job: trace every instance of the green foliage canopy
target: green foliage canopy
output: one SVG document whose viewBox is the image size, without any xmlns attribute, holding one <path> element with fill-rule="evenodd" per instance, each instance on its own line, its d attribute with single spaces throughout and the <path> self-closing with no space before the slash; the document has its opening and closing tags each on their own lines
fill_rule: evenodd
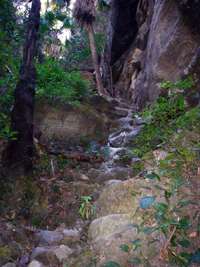
<svg viewBox="0 0 200 267">
<path fill-rule="evenodd" d="M 36 94 L 38 98 L 44 98 L 50 101 L 59 100 L 63 102 L 73 103 L 75 104 L 83 98 L 88 96 L 89 92 L 89 82 L 83 79 L 79 71 L 66 72 L 63 67 L 59 63 L 59 62 L 53 59 L 47 59 L 44 64 L 38 64 L 37 67 L 38 74 L 37 83 L 37 89 Z"/>
</svg>

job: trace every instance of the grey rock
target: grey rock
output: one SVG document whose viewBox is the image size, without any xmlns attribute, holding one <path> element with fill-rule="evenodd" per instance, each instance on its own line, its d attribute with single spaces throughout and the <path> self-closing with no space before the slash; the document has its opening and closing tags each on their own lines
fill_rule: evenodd
<svg viewBox="0 0 200 267">
<path fill-rule="evenodd" d="M 120 183 L 114 183 L 104 188 L 95 204 L 96 206 L 96 215 L 98 218 L 102 216 L 105 216 L 109 214 L 133 214 L 136 210 L 138 206 L 137 202 L 135 198 L 133 198 L 132 193 L 136 190 L 135 185 L 135 179 L 129 179 L 131 180 L 124 181 Z"/>
<path fill-rule="evenodd" d="M 137 229 L 133 223 L 133 220 L 130 215 L 126 214 L 111 214 L 97 219 L 92 222 L 89 228 L 89 237 L 91 241 L 91 247 L 94 254 L 100 259 L 97 265 L 98 267 L 108 261 L 113 261 L 117 262 L 122 266 L 129 266 L 128 264 L 129 256 L 131 259 L 133 251 L 132 253 L 130 250 L 130 254 L 124 252 L 120 247 L 124 244 L 130 244 L 134 240 L 141 238 L 144 234 L 138 234 Z M 156 254 L 157 252 L 154 248 L 150 248 L 146 247 L 146 250 L 144 251 L 145 257 L 148 253 L 152 253 L 152 249 Z M 139 254 L 139 250 L 134 252 L 135 255 Z M 147 250 L 149 252 L 146 254 Z"/>
<path fill-rule="evenodd" d="M 112 179 L 114 180 L 109 180 L 105 182 L 105 186 L 108 186 L 114 184 L 120 183 L 123 181 L 121 180 L 116 180 Z"/>
<path fill-rule="evenodd" d="M 141 125 L 145 124 L 145 120 L 142 120 L 144 119 L 138 116 L 135 116 L 134 123 L 137 125 Z"/>
<path fill-rule="evenodd" d="M 73 228 L 75 229 L 64 229 L 63 232 L 64 237 L 64 241 L 68 240 L 72 242 L 73 241 L 79 241 L 80 239 L 80 233 L 81 229 L 77 229 Z"/>
<path fill-rule="evenodd" d="M 138 1 L 127 0 L 125 5 L 123 2 L 113 1 L 109 25 L 109 37 L 107 41 L 104 58 L 105 72 L 108 71 L 106 66 L 112 66 L 113 80 L 116 94 L 128 99 L 136 109 L 141 109 L 148 103 L 153 101 L 157 98 L 161 91 L 159 83 L 163 81 L 169 80 L 174 82 L 181 79 L 184 75 L 184 70 L 190 66 L 193 59 L 198 57 L 197 52 L 199 46 L 200 38 L 199 34 L 200 30 L 199 15 L 200 6 L 199 1 L 184 0 L 180 1 L 159 0 L 155 1 L 151 0 L 147 1 L 143 1 L 143 4 L 137 4 L 142 2 Z M 199 75 L 199 60 L 195 60 L 198 62 L 190 73 L 197 73 L 197 78 Z M 110 77 L 104 72 L 104 74 L 106 79 Z M 138 29 L 135 31 L 128 30 L 130 29 Z M 128 53 L 126 45 L 129 47 Z"/>
<path fill-rule="evenodd" d="M 199 41 L 195 34 L 189 29 L 185 23 L 182 15 L 177 6 L 176 1 L 160 0 L 155 2 L 153 8 L 151 24 L 149 26 L 149 33 L 146 51 L 143 68 L 137 77 L 136 84 L 129 90 L 132 90 L 134 101 L 138 103 L 140 107 L 144 105 L 144 100 L 146 97 L 146 101 L 154 101 L 160 92 L 159 82 L 168 80 L 175 81 L 180 79 L 183 74 L 184 70 L 190 63 L 199 45 Z"/>
<path fill-rule="evenodd" d="M 38 261 L 34 260 L 30 262 L 28 266 L 29 267 L 44 267 L 44 265 Z"/>
<path fill-rule="evenodd" d="M 89 181 L 89 177 L 84 174 L 80 174 L 80 180 L 87 181 Z"/>
<path fill-rule="evenodd" d="M 97 239 L 92 242 L 92 250 L 94 254 L 96 254 L 97 258 L 100 259 L 97 265 L 98 267 L 103 266 L 104 262 L 112 261 L 116 262 L 122 266 L 129 266 L 128 264 L 129 256 L 131 259 L 131 255 L 123 252 L 120 246 L 124 244 L 129 244 L 130 242 L 138 237 L 135 228 L 131 226 L 123 226 L 123 228 L 119 228 L 117 232 L 110 232 L 108 235 L 101 238 Z"/>
<path fill-rule="evenodd" d="M 99 239 L 103 239 L 110 235 L 111 234 L 117 233 L 120 232 L 125 229 L 129 228 L 131 225 L 131 219 L 130 215 L 126 214 L 113 214 L 102 217 L 101 217 L 91 222 L 89 229 L 89 238 L 94 241 L 96 241 Z"/>
<path fill-rule="evenodd" d="M 54 249 L 54 252 L 59 261 L 62 262 L 62 261 L 67 259 L 73 252 L 74 251 L 67 246 L 65 245 L 60 245 L 60 246 Z"/>
<path fill-rule="evenodd" d="M 58 265 L 69 257 L 73 252 L 74 251 L 67 246 L 65 245 L 61 245 L 59 246 L 40 247 L 36 247 L 32 252 L 31 256 L 31 260 L 36 260 L 48 266 L 48 264 L 54 265 L 56 266 Z"/>
<path fill-rule="evenodd" d="M 42 255 L 49 253 L 51 251 L 50 247 L 37 247 L 35 248 L 34 248 L 32 252 L 31 257 L 32 261 L 34 259 L 36 259 Z"/>
<path fill-rule="evenodd" d="M 104 182 L 110 180 L 126 180 L 130 178 L 131 177 L 132 169 L 130 168 L 116 166 L 111 168 L 107 171 L 104 170 L 96 179 L 96 180 L 100 182 Z"/>
<path fill-rule="evenodd" d="M 1 267 L 14 267 L 18 266 L 14 263 L 6 263 L 6 264 Z"/>
<path fill-rule="evenodd" d="M 39 243 L 39 244 L 46 245 L 52 245 L 59 244 L 62 240 L 64 236 L 63 235 L 63 234 L 57 231 L 51 231 L 45 230 L 41 230 L 40 232 L 36 234 L 37 239 L 38 237 Z"/>
</svg>

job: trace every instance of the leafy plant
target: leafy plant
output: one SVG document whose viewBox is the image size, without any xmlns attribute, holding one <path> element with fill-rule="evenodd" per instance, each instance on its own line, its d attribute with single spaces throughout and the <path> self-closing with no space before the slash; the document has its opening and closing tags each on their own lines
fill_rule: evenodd
<svg viewBox="0 0 200 267">
<path fill-rule="evenodd" d="M 75 71 L 67 73 L 59 63 L 59 62 L 53 59 L 49 59 L 43 64 L 38 64 L 37 67 L 38 74 L 37 83 L 37 89 L 36 93 L 38 98 L 46 99 L 52 101 L 59 100 L 63 102 L 75 103 L 79 101 L 84 97 L 88 96 L 89 90 L 89 83 L 81 77 L 81 75 L 79 72 Z"/>
<path fill-rule="evenodd" d="M 186 106 L 184 96 L 181 92 L 174 93 L 164 97 L 159 97 L 157 101 L 151 106 L 145 109 L 141 114 L 146 122 L 146 123 L 141 132 L 133 141 L 134 153 L 141 157 L 147 152 L 163 144 L 168 141 L 169 136 L 170 136 L 180 127 L 184 127 L 185 124 L 187 124 L 191 117 L 186 114 Z M 181 82 L 177 82 L 177 86 L 182 86 L 182 88 L 186 88 L 186 87 L 191 85 L 192 82 L 189 79 L 188 83 L 185 81 Z M 165 84 L 166 89 L 171 88 L 172 84 L 167 82 L 167 85 Z M 196 110 L 191 116 L 197 117 L 198 112 Z"/>
<path fill-rule="evenodd" d="M 91 200 L 92 202 L 92 197 L 90 196 L 82 196 L 81 198 L 81 202 L 79 210 L 79 213 L 82 218 L 82 219 L 86 219 L 87 220 L 91 218 L 94 214 L 95 212 L 95 208 L 93 204 L 92 206 Z"/>
<path fill-rule="evenodd" d="M 133 172 L 132 171 L 133 176 L 135 176 L 142 172 L 144 169 L 144 165 L 142 161 L 137 161 L 133 163 L 132 166 L 132 170 Z"/>
<path fill-rule="evenodd" d="M 0 139 L 9 140 L 15 140 L 17 137 L 17 132 L 11 130 L 10 123 L 8 116 L 4 113 L 0 113 Z"/>
<path fill-rule="evenodd" d="M 121 267 L 118 263 L 113 261 L 110 261 L 101 266 L 102 267 Z"/>
<path fill-rule="evenodd" d="M 89 59 L 91 54 L 90 53 L 89 43 L 87 35 L 83 29 L 79 34 L 72 35 L 71 39 L 66 43 L 66 50 L 63 61 L 65 65 L 68 69 L 77 69 L 77 64 L 79 64 Z"/>
<path fill-rule="evenodd" d="M 189 216 L 185 215 L 185 209 L 190 205 L 198 205 L 186 196 L 180 197 L 180 193 L 184 190 L 183 187 L 187 186 L 184 181 L 183 177 L 185 168 L 187 164 L 190 164 L 191 160 L 191 156 L 189 152 L 186 148 L 177 147 L 177 149 L 170 153 L 168 157 L 164 160 L 160 161 L 159 168 L 159 175 L 152 173 L 150 177 L 148 176 L 144 178 L 156 180 L 158 184 L 161 181 L 160 176 L 164 175 L 165 177 L 169 177 L 170 181 L 165 188 L 161 188 L 164 192 L 165 200 L 167 201 L 153 203 L 151 210 L 152 214 L 151 212 L 151 220 L 155 220 L 153 227 L 149 227 L 147 222 L 146 227 L 145 216 L 144 217 L 144 221 L 141 225 L 139 230 L 148 235 L 156 231 L 157 232 L 161 233 L 165 236 L 166 240 L 165 244 L 161 249 L 160 254 L 161 258 L 166 259 L 174 263 L 179 266 L 188 266 L 191 260 L 191 255 L 187 253 L 183 250 L 191 246 L 191 239 L 188 234 L 189 230 L 193 230 L 193 225 Z M 195 156 L 193 154 L 193 158 L 192 163 L 195 159 Z"/>
<path fill-rule="evenodd" d="M 130 249 L 129 245 L 125 244 L 122 244 L 120 247 L 120 249 L 124 252 L 128 253 L 130 250 Z"/>
<path fill-rule="evenodd" d="M 190 89 L 193 85 L 194 87 L 195 83 L 192 77 L 190 76 L 182 80 L 176 81 L 178 82 L 165 81 L 161 83 L 160 82 L 160 87 L 163 89 L 171 89 L 175 88 L 184 90 L 185 89 Z"/>
</svg>

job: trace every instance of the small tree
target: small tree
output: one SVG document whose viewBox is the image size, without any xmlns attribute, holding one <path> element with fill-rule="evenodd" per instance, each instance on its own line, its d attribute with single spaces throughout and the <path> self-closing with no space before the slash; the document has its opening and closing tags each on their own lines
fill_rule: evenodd
<svg viewBox="0 0 200 267">
<path fill-rule="evenodd" d="M 100 67 L 99 65 L 97 52 L 94 35 L 94 25 L 96 10 L 96 0 L 76 0 L 76 1 L 73 14 L 79 25 L 85 28 L 88 33 L 88 35 L 90 46 L 93 62 L 94 67 L 95 71 L 98 94 L 103 95 L 106 93 L 104 89 L 100 72 Z"/>
<path fill-rule="evenodd" d="M 34 148 L 33 139 L 33 122 L 34 100 L 35 92 L 36 72 L 34 64 L 34 58 L 36 54 L 36 43 L 38 35 L 39 26 L 40 22 L 40 0 L 32 0 L 32 4 L 29 16 L 29 21 L 28 21 L 26 37 L 23 53 L 23 57 L 20 71 L 19 80 L 16 86 L 15 91 L 15 97 L 14 106 L 11 115 L 11 124 L 12 130 L 16 132 L 17 136 L 16 140 L 11 140 L 4 154 L 4 160 L 7 166 L 16 168 L 21 170 L 26 173 L 32 169 L 32 161 Z"/>
</svg>

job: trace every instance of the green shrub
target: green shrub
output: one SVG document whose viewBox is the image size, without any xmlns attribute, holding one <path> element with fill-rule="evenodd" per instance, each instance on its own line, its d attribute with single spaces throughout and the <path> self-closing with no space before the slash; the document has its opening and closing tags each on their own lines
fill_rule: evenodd
<svg viewBox="0 0 200 267">
<path fill-rule="evenodd" d="M 146 121 L 146 124 L 139 135 L 135 139 L 133 142 L 134 148 L 134 152 L 139 151 L 141 156 L 152 149 L 154 149 L 159 145 L 167 141 L 170 135 L 176 128 L 176 119 L 183 115 L 186 111 L 186 108 L 183 95 L 182 94 L 179 94 L 166 97 L 161 97 L 149 108 L 145 110 L 142 114 Z"/>
<path fill-rule="evenodd" d="M 75 103 L 83 98 L 88 96 L 89 90 L 89 82 L 83 79 L 79 71 L 73 71 L 69 73 L 66 72 L 59 63 L 58 61 L 52 59 L 48 59 L 45 63 L 37 66 L 37 73 L 38 71 L 37 80 L 37 88 L 36 93 L 38 98 L 42 98 L 46 99 L 50 101 L 59 100 L 63 102 Z"/>
<path fill-rule="evenodd" d="M 80 32 L 80 35 L 74 35 L 70 40 L 66 42 L 66 50 L 64 60 L 63 58 L 64 63 L 67 67 L 69 69 L 77 68 L 77 65 L 89 59 L 91 54 L 89 44 L 88 37 L 85 31 L 84 30 Z"/>
<path fill-rule="evenodd" d="M 189 110 L 188 109 L 184 96 L 186 90 L 194 86 L 196 84 L 191 77 L 186 78 L 186 79 L 178 81 L 174 83 L 168 81 L 161 83 L 160 87 L 169 90 L 167 96 L 163 97 L 159 97 L 156 102 L 149 107 L 144 110 L 140 115 L 145 119 L 146 123 L 140 134 L 133 142 L 134 150 L 133 152 L 140 157 L 141 157 L 147 152 L 163 144 L 168 141 L 171 135 L 180 129 L 191 129 L 195 127 L 200 127 L 200 107 L 198 106 Z"/>
<path fill-rule="evenodd" d="M 180 80 L 174 83 L 170 81 L 165 81 L 160 84 L 160 87 L 163 89 L 180 89 L 184 90 L 185 89 L 190 89 L 193 85 L 194 87 L 195 83 L 192 77 L 190 76 L 182 80 Z"/>
<path fill-rule="evenodd" d="M 176 123 L 177 127 L 182 128 L 186 128 L 190 129 L 194 127 L 200 126 L 200 107 L 195 107 L 185 113 L 177 119 Z"/>
<path fill-rule="evenodd" d="M 9 117 L 4 113 L 0 112 L 0 139 L 9 140 L 11 139 L 14 140 L 16 139 L 16 132 L 15 132 L 11 130 Z"/>
<path fill-rule="evenodd" d="M 4 139 L 6 140 L 11 139 L 15 139 L 16 137 L 16 133 L 11 130 L 10 125 L 10 114 L 14 99 L 14 87 L 15 89 L 18 73 L 18 60 L 13 60 L 12 55 L 8 55 L 8 58 L 7 65 L 2 65 L 4 75 L 0 78 L 0 139 Z"/>
</svg>

